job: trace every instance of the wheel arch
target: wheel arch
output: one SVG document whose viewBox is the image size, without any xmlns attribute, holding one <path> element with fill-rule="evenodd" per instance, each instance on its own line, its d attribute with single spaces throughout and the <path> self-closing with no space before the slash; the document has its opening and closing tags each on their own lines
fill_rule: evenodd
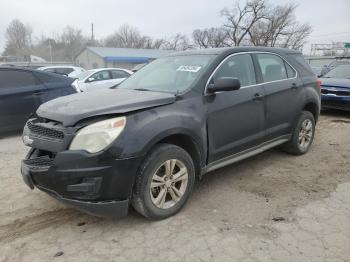
<svg viewBox="0 0 350 262">
<path fill-rule="evenodd" d="M 179 130 L 175 129 L 176 130 L 169 130 L 153 139 L 144 149 L 144 155 L 145 155 L 156 146 L 163 143 L 168 144 L 172 144 L 180 147 L 184 149 L 191 157 L 195 165 L 196 177 L 199 178 L 201 174 L 201 170 L 204 165 L 205 161 L 205 148 L 201 147 L 201 141 L 188 131 L 183 129 Z"/>
<path fill-rule="evenodd" d="M 314 117 L 316 123 L 317 121 L 320 113 L 320 109 L 317 103 L 313 101 L 308 101 L 304 106 L 302 110 L 304 111 L 308 111 L 312 113 Z"/>
</svg>

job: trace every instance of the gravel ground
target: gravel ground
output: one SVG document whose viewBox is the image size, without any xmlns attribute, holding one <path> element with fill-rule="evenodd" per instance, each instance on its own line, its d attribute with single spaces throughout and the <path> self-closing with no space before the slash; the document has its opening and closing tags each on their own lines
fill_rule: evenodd
<svg viewBox="0 0 350 262">
<path fill-rule="evenodd" d="M 308 154 L 300 157 L 290 156 L 275 149 L 239 163 L 216 171 L 206 176 L 198 183 L 188 205 L 177 215 L 161 222 L 149 222 L 133 211 L 125 218 L 117 220 L 95 218 L 66 207 L 38 190 L 31 191 L 22 181 L 19 170 L 20 162 L 28 149 L 24 147 L 18 134 L 8 134 L 0 140 L 0 262 L 13 261 L 193 261 L 350 261 L 350 114 L 337 112 L 323 114 L 318 123 L 315 143 Z"/>
</svg>

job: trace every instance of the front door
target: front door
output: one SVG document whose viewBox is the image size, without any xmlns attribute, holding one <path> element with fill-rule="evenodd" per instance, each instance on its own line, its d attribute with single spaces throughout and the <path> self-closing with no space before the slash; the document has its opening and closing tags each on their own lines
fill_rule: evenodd
<svg viewBox="0 0 350 262">
<path fill-rule="evenodd" d="M 91 82 L 88 82 L 86 86 L 87 88 L 87 90 L 97 90 L 110 87 L 112 86 L 111 83 L 113 81 L 111 78 L 109 70 L 102 70 L 104 71 L 100 71 L 94 74 L 90 77 L 88 78 L 92 78 L 95 79 Z"/>
<path fill-rule="evenodd" d="M 209 83 L 215 83 L 215 80 L 221 77 L 235 77 L 239 79 L 241 84 L 241 89 L 236 91 L 222 92 L 206 95 L 206 99 L 208 111 L 208 117 L 207 121 L 208 127 L 209 151 L 209 162 L 211 163 L 224 157 L 232 155 L 253 147 L 263 142 L 264 138 L 264 90 L 261 85 L 257 85 L 257 81 L 252 58 L 250 54 L 239 54 L 228 57 L 216 71 Z"/>
</svg>

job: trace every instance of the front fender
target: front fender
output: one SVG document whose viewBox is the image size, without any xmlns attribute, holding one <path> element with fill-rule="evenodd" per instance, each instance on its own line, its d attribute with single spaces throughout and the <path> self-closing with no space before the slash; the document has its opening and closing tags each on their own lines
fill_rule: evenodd
<svg viewBox="0 0 350 262">
<path fill-rule="evenodd" d="M 120 150 L 119 157 L 121 158 L 138 157 L 146 155 L 153 146 L 165 138 L 174 135 L 184 135 L 190 138 L 197 146 L 202 156 L 204 156 L 206 151 L 206 130 L 205 111 L 200 105 L 200 100 L 197 105 L 196 102 L 192 100 L 191 106 L 187 106 L 189 103 L 185 101 L 180 101 L 180 102 L 135 113 L 127 117 L 127 126 L 123 133 L 122 139 L 120 139 L 116 145 Z"/>
</svg>

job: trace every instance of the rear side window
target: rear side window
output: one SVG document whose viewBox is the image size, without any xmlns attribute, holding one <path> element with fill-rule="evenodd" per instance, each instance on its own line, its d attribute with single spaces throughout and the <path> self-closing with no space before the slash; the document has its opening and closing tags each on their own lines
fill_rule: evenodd
<svg viewBox="0 0 350 262">
<path fill-rule="evenodd" d="M 285 64 L 286 69 L 287 73 L 287 77 L 290 78 L 294 78 L 296 76 L 296 72 L 288 63 L 284 62 Z"/>
<path fill-rule="evenodd" d="M 228 58 L 220 67 L 215 73 L 212 80 L 215 83 L 216 80 L 221 77 L 233 77 L 239 79 L 242 87 L 256 84 L 256 79 L 254 67 L 252 59 L 249 54 L 243 54 L 241 55 L 235 55 Z"/>
<path fill-rule="evenodd" d="M 131 75 L 125 72 L 126 71 L 118 70 L 111 70 L 111 78 L 113 79 L 126 78 L 130 76 Z"/>
<path fill-rule="evenodd" d="M 297 70 L 304 75 L 310 74 L 314 74 L 313 70 L 312 69 L 308 63 L 306 61 L 302 55 L 302 54 L 297 53 L 295 54 L 289 54 L 289 56 L 293 58 L 293 62 L 294 60 L 298 65 L 298 66 L 302 68 L 304 70 Z M 306 72 L 303 71 L 305 70 Z"/>
<path fill-rule="evenodd" d="M 71 68 L 56 68 L 55 71 L 56 73 L 61 74 L 68 75 L 72 72 L 75 71 Z"/>
<path fill-rule="evenodd" d="M 21 87 L 35 85 L 39 84 L 37 80 L 34 75 L 30 72 L 23 71 L 17 70 L 0 70 L 0 88 Z"/>
<path fill-rule="evenodd" d="M 263 78 L 263 82 L 268 82 L 286 79 L 288 78 L 287 73 L 287 71 L 284 60 L 279 57 L 279 56 L 271 54 L 257 54 L 257 57 L 259 65 Z"/>
<path fill-rule="evenodd" d="M 35 75 L 44 83 L 52 83 L 63 82 L 65 77 L 60 76 L 58 75 L 52 74 L 48 74 L 41 72 L 35 72 Z"/>
<path fill-rule="evenodd" d="M 49 68 L 47 69 L 43 70 L 46 72 L 56 73 L 55 72 L 55 68 Z"/>
</svg>

